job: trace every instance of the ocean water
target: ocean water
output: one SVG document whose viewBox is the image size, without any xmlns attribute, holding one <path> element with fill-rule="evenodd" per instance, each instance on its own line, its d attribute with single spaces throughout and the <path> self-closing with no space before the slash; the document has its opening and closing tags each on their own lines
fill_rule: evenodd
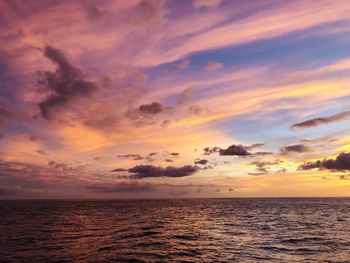
<svg viewBox="0 0 350 263">
<path fill-rule="evenodd" d="M 200 199 L 178 200 L 130 200 L 108 201 L 0 201 L 0 262 L 350 262 L 350 199 L 314 199 Z"/>
</svg>

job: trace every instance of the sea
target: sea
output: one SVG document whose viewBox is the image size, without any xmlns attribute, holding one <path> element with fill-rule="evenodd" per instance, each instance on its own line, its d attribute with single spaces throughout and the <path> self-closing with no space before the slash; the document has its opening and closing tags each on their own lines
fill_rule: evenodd
<svg viewBox="0 0 350 263">
<path fill-rule="evenodd" d="M 106 200 L 102 201 L 70 200 L 54 200 L 0 201 L 0 262 L 184 262 L 350 262 L 350 199 L 339 198 L 236 198 L 234 199 L 187 199 L 165 200 Z"/>
</svg>

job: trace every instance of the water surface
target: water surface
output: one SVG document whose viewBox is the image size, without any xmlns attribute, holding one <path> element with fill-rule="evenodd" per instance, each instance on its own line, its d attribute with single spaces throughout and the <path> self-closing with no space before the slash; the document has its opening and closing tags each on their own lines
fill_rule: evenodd
<svg viewBox="0 0 350 263">
<path fill-rule="evenodd" d="M 180 200 L 130 200 L 108 201 L 0 201 L 0 262 L 350 262 L 350 199 L 301 199 L 202 199 Z"/>
</svg>

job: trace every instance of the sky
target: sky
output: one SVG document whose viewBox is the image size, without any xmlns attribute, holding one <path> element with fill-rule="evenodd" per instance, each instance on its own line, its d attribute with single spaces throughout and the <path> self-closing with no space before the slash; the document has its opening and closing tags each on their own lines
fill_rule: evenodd
<svg viewBox="0 0 350 263">
<path fill-rule="evenodd" d="M 125 1 L 89 0 L 60 1 L 53 0 L 0 0 L 0 199 L 44 199 L 59 198 L 76 199 L 153 198 L 350 196 L 350 0 L 297 0 L 293 1 L 267 0 L 252 1 L 234 0 L 132 0 Z"/>
</svg>

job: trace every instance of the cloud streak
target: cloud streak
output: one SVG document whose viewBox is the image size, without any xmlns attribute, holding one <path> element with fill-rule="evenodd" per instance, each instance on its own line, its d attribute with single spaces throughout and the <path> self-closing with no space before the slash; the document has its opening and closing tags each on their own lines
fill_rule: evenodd
<svg viewBox="0 0 350 263">
<path fill-rule="evenodd" d="M 329 124 L 335 122 L 337 122 L 348 119 L 350 118 L 350 111 L 345 111 L 340 113 L 326 117 L 323 117 L 315 118 L 302 122 L 294 124 L 289 128 L 294 129 L 299 129 L 310 128 L 322 125 Z"/>
<path fill-rule="evenodd" d="M 291 145 L 283 147 L 280 149 L 280 153 L 283 155 L 287 155 L 291 153 L 304 153 L 309 152 L 311 151 L 310 147 L 307 146 L 302 144 L 298 144 L 294 145 Z"/>
<path fill-rule="evenodd" d="M 165 167 L 166 168 L 150 165 L 137 165 L 137 166 L 127 169 L 126 170 L 127 172 L 131 174 L 130 177 L 132 179 L 140 179 L 156 177 L 154 178 L 164 177 L 174 177 L 172 178 L 180 177 L 184 177 L 192 175 L 200 170 L 199 168 L 195 166 L 187 165 L 180 167 L 169 166 Z M 123 169 L 118 168 L 111 171 L 114 171 L 112 172 L 125 171 L 124 169 Z"/>
</svg>

